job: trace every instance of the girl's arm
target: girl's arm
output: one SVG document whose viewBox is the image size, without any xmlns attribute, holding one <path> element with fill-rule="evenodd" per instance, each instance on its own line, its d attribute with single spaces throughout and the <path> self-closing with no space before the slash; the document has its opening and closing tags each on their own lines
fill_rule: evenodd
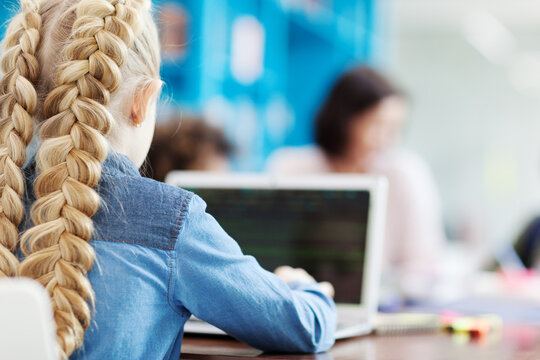
<svg viewBox="0 0 540 360">
<path fill-rule="evenodd" d="M 183 307 L 199 318 L 222 329 L 232 336 L 256 348 L 267 351 L 303 352 L 310 353 L 324 351 L 333 346 L 336 324 L 336 312 L 333 300 L 321 293 L 317 283 L 298 284 L 292 288 L 273 274 L 261 268 L 253 257 L 243 255 L 238 245 L 221 227 L 214 218 L 205 212 L 206 205 L 202 199 L 195 195 L 191 202 L 189 212 L 179 236 L 176 247 L 176 275 L 173 295 L 177 305 Z"/>
</svg>

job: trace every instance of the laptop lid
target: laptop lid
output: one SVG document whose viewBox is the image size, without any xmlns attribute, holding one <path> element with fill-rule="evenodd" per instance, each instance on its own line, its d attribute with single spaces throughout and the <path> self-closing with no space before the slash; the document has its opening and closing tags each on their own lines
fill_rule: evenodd
<svg viewBox="0 0 540 360">
<path fill-rule="evenodd" d="M 56 359 L 56 337 L 54 327 L 54 321 L 49 297 L 44 288 L 38 283 L 29 279 L 19 278 L 17 279 L 0 279 L 0 349 L 2 359 L 32 360 L 37 359 L 49 360 Z"/>
<path fill-rule="evenodd" d="M 277 266 L 286 265 L 303 268 L 320 281 L 329 281 L 334 285 L 336 292 L 335 299 L 337 303 L 358 307 L 365 311 L 365 316 L 372 317 L 376 313 L 382 246 L 387 183 L 384 178 L 379 177 L 352 175 L 283 176 L 251 174 L 220 174 L 176 171 L 169 174 L 166 180 L 169 184 L 182 187 L 194 192 L 203 198 L 207 204 L 207 212 L 214 216 L 227 233 L 237 241 L 245 254 L 253 255 L 266 270 L 273 271 Z"/>
</svg>

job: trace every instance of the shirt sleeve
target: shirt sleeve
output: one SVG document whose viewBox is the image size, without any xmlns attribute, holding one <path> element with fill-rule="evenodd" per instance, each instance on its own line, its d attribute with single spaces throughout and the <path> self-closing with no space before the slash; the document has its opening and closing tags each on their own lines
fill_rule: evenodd
<svg viewBox="0 0 540 360">
<path fill-rule="evenodd" d="M 244 256 L 238 245 L 221 227 L 213 217 L 205 212 L 206 205 L 202 199 L 195 195 L 191 202 L 188 214 L 176 245 L 176 276 L 173 296 L 177 302 L 197 317 L 220 328 L 239 340 L 264 351 L 275 351 L 313 353 L 328 350 L 333 344 L 336 325 L 336 314 L 334 301 L 321 293 L 316 283 L 290 287 L 275 275 L 263 269 L 252 256 Z"/>
</svg>

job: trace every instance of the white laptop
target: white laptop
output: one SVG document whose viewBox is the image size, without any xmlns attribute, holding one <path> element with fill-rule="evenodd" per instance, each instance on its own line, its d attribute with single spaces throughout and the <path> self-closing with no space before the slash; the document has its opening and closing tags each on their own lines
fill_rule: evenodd
<svg viewBox="0 0 540 360">
<path fill-rule="evenodd" d="M 283 176 L 251 174 L 221 174 L 174 171 L 167 176 L 166 182 L 194 192 L 203 198 L 208 205 L 207 212 L 214 216 L 227 233 L 237 241 L 245 254 L 253 255 L 265 269 L 272 271 L 279 266 L 284 265 L 303 268 L 318 281 L 329 281 L 334 285 L 338 314 L 337 339 L 370 333 L 376 313 L 385 216 L 387 183 L 382 177 L 351 175 Z M 224 334 L 221 330 L 192 317 L 186 324 L 184 333 Z"/>
<path fill-rule="evenodd" d="M 29 279 L 17 278 L 19 279 L 0 279 L 0 359 L 5 360 L 49 360 L 58 359 L 56 352 L 56 339 L 54 321 L 49 297 L 44 288 L 38 283 Z"/>
</svg>

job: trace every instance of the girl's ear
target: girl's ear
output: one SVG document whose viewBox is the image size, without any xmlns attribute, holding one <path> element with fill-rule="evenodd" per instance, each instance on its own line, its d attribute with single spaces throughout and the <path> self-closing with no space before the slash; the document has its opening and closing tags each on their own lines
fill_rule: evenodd
<svg viewBox="0 0 540 360">
<path fill-rule="evenodd" d="M 136 90 L 130 116 L 131 125 L 136 127 L 140 127 L 144 121 L 146 117 L 146 113 L 148 108 L 152 101 L 158 94 L 161 88 L 162 84 L 162 80 L 153 80 L 153 81 L 146 83 L 142 86 L 141 86 Z"/>
</svg>

